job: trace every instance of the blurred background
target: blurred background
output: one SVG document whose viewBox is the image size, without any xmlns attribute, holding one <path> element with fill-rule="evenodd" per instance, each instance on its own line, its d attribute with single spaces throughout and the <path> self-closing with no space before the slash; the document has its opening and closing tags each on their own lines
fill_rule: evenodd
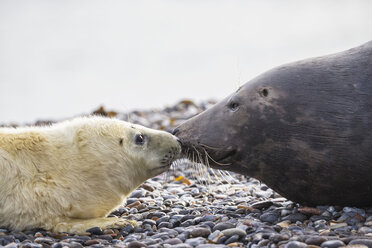
<svg viewBox="0 0 372 248">
<path fill-rule="evenodd" d="M 314 0 L 310 1 L 286 0 L 256 0 L 138 0 L 134 1 L 112 0 L 66 0 L 62 1 L 40 0 L 0 0 L 0 122 L 32 122 L 38 119 L 62 119 L 93 111 L 100 105 L 123 112 L 135 109 L 161 108 L 172 105 L 182 99 L 190 99 L 196 102 L 209 99 L 221 99 L 252 78 L 274 66 L 300 59 L 341 51 L 372 40 L 372 0 Z"/>
</svg>

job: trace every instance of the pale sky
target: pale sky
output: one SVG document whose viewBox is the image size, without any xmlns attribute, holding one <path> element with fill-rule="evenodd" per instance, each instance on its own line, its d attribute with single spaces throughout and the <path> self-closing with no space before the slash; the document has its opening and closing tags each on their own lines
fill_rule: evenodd
<svg viewBox="0 0 372 248">
<path fill-rule="evenodd" d="M 172 105 L 184 98 L 200 101 L 210 99 L 221 99 L 257 75 L 275 66 L 300 59 L 341 51 L 364 43 L 372 39 L 372 0 L 314 0 L 310 1 L 298 0 L 161 0 L 137 0 L 133 1 L 113 0 L 0 0 L 0 123 L 15 122 L 32 122 L 38 119 L 62 119 L 90 112 L 102 104 L 108 108 L 124 112 L 139 109 L 161 108 Z"/>
</svg>

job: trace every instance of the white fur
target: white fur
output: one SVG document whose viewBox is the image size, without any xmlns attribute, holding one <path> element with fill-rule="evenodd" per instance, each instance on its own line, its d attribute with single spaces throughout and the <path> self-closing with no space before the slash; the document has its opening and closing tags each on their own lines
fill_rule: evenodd
<svg viewBox="0 0 372 248">
<path fill-rule="evenodd" d="M 105 218 L 114 208 L 121 204 L 127 195 L 144 181 L 166 170 L 160 162 L 171 151 L 178 154 L 180 150 L 178 142 L 171 134 L 162 131 L 158 131 L 114 119 L 96 117 L 88 118 L 78 118 L 71 121 L 67 121 L 47 127 L 0 128 L 0 225 L 15 230 L 20 230 L 39 227 L 49 230 L 70 232 L 83 231 L 90 227 L 97 226 L 103 227 L 118 224 L 125 224 L 122 219 Z M 146 142 L 143 146 L 135 144 L 134 137 L 138 132 L 146 136 Z"/>
</svg>

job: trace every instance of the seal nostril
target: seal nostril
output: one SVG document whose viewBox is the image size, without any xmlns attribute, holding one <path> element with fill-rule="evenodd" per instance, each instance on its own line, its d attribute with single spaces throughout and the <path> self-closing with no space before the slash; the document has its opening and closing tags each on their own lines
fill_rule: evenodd
<svg viewBox="0 0 372 248">
<path fill-rule="evenodd" d="M 172 131 L 172 135 L 176 135 L 179 131 L 179 130 L 180 129 L 176 128 Z"/>
<path fill-rule="evenodd" d="M 182 148 L 183 144 L 181 140 L 177 138 L 177 142 L 179 143 Z"/>
</svg>

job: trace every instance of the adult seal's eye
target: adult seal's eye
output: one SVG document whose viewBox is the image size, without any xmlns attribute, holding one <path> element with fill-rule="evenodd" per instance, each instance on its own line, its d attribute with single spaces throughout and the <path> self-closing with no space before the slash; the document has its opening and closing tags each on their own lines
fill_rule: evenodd
<svg viewBox="0 0 372 248">
<path fill-rule="evenodd" d="M 235 111 L 239 108 L 239 104 L 236 102 L 230 102 L 228 106 L 231 111 Z"/>
<path fill-rule="evenodd" d="M 145 137 L 141 134 L 137 134 L 135 137 L 135 144 L 139 145 L 143 145 L 145 142 Z"/>
</svg>

